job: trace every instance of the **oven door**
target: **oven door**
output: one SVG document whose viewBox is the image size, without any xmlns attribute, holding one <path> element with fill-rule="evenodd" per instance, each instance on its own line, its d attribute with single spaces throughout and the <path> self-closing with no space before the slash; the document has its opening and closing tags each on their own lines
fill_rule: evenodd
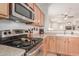
<svg viewBox="0 0 79 59">
<path fill-rule="evenodd" d="M 29 52 L 26 53 L 27 56 L 37 56 L 39 52 L 40 53 L 42 50 L 42 42 L 40 43 L 29 51 Z"/>
<path fill-rule="evenodd" d="M 34 13 L 26 4 L 22 3 L 13 3 L 12 6 L 12 16 L 13 16 L 20 19 L 25 22 L 30 21 L 28 22 L 33 22 L 34 18 Z"/>
</svg>

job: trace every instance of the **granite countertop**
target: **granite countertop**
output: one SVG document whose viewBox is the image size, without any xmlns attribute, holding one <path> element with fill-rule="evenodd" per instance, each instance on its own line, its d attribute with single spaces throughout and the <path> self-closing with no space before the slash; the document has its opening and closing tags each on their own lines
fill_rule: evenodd
<svg viewBox="0 0 79 59">
<path fill-rule="evenodd" d="M 0 45 L 0 56 L 20 56 L 24 55 L 25 51 L 24 49 L 21 49 L 8 46 L 2 45 Z"/>
</svg>

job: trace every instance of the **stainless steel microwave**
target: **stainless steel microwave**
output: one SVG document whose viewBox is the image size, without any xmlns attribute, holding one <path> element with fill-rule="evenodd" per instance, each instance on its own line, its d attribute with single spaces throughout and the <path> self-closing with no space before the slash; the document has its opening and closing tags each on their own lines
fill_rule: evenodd
<svg viewBox="0 0 79 59">
<path fill-rule="evenodd" d="M 11 3 L 9 6 L 10 11 L 9 15 L 10 13 L 10 19 L 12 19 L 16 21 L 27 22 L 33 22 L 34 18 L 34 13 L 29 7 L 27 3 L 26 4 L 24 3 Z"/>
</svg>

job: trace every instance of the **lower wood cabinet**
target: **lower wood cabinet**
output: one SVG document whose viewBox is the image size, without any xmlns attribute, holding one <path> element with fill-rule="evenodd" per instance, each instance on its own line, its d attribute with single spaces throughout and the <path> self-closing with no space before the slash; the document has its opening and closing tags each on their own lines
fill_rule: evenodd
<svg viewBox="0 0 79 59">
<path fill-rule="evenodd" d="M 66 55 L 68 52 L 68 41 L 66 37 L 65 37 L 60 36 L 56 37 L 56 42 L 57 40 L 56 46 L 57 52 L 58 54 L 62 54 Z"/>
<path fill-rule="evenodd" d="M 50 52 L 63 55 L 69 55 L 76 56 L 74 55 L 79 56 L 79 37 L 73 37 L 65 36 L 67 37 L 63 36 L 49 36 L 45 37 L 43 42 L 44 42 L 43 48 L 45 49 L 43 50 L 45 55 L 49 52 Z"/>
<path fill-rule="evenodd" d="M 79 57 L 79 37 L 69 37 L 69 43 L 68 47 L 69 53 L 67 54 L 72 55 L 78 55 Z"/>
<path fill-rule="evenodd" d="M 9 18 L 9 3 L 0 3 L 0 18 Z"/>
<path fill-rule="evenodd" d="M 57 53 L 56 52 L 57 48 L 56 50 L 57 47 L 56 46 L 56 40 L 54 36 L 52 37 L 53 36 L 49 36 L 49 40 L 50 38 L 49 43 L 49 52 Z"/>
<path fill-rule="evenodd" d="M 44 38 L 42 39 L 44 39 L 43 42 L 43 55 L 47 55 L 49 48 L 49 37 L 48 36 Z"/>
</svg>

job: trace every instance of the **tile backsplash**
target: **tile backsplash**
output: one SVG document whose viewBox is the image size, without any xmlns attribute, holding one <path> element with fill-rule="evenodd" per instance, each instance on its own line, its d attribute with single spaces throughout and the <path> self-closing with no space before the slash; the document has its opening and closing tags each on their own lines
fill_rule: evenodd
<svg viewBox="0 0 79 59">
<path fill-rule="evenodd" d="M 38 30 L 33 30 L 33 34 L 37 34 L 35 33 L 39 34 L 39 26 L 38 28 L 38 26 L 34 26 L 30 24 L 30 25 L 24 23 L 16 22 L 9 20 L 0 20 L 0 30 L 7 30 L 20 29 L 26 30 L 31 29 L 29 30 L 36 28 L 34 29 L 38 29 Z"/>
<path fill-rule="evenodd" d="M 16 22 L 9 20 L 0 20 L 0 30 L 6 30 L 11 29 L 9 30 L 14 29 L 26 29 L 27 31 L 28 28 L 32 28 L 34 26 L 28 25 L 27 25 L 24 23 Z"/>
</svg>

